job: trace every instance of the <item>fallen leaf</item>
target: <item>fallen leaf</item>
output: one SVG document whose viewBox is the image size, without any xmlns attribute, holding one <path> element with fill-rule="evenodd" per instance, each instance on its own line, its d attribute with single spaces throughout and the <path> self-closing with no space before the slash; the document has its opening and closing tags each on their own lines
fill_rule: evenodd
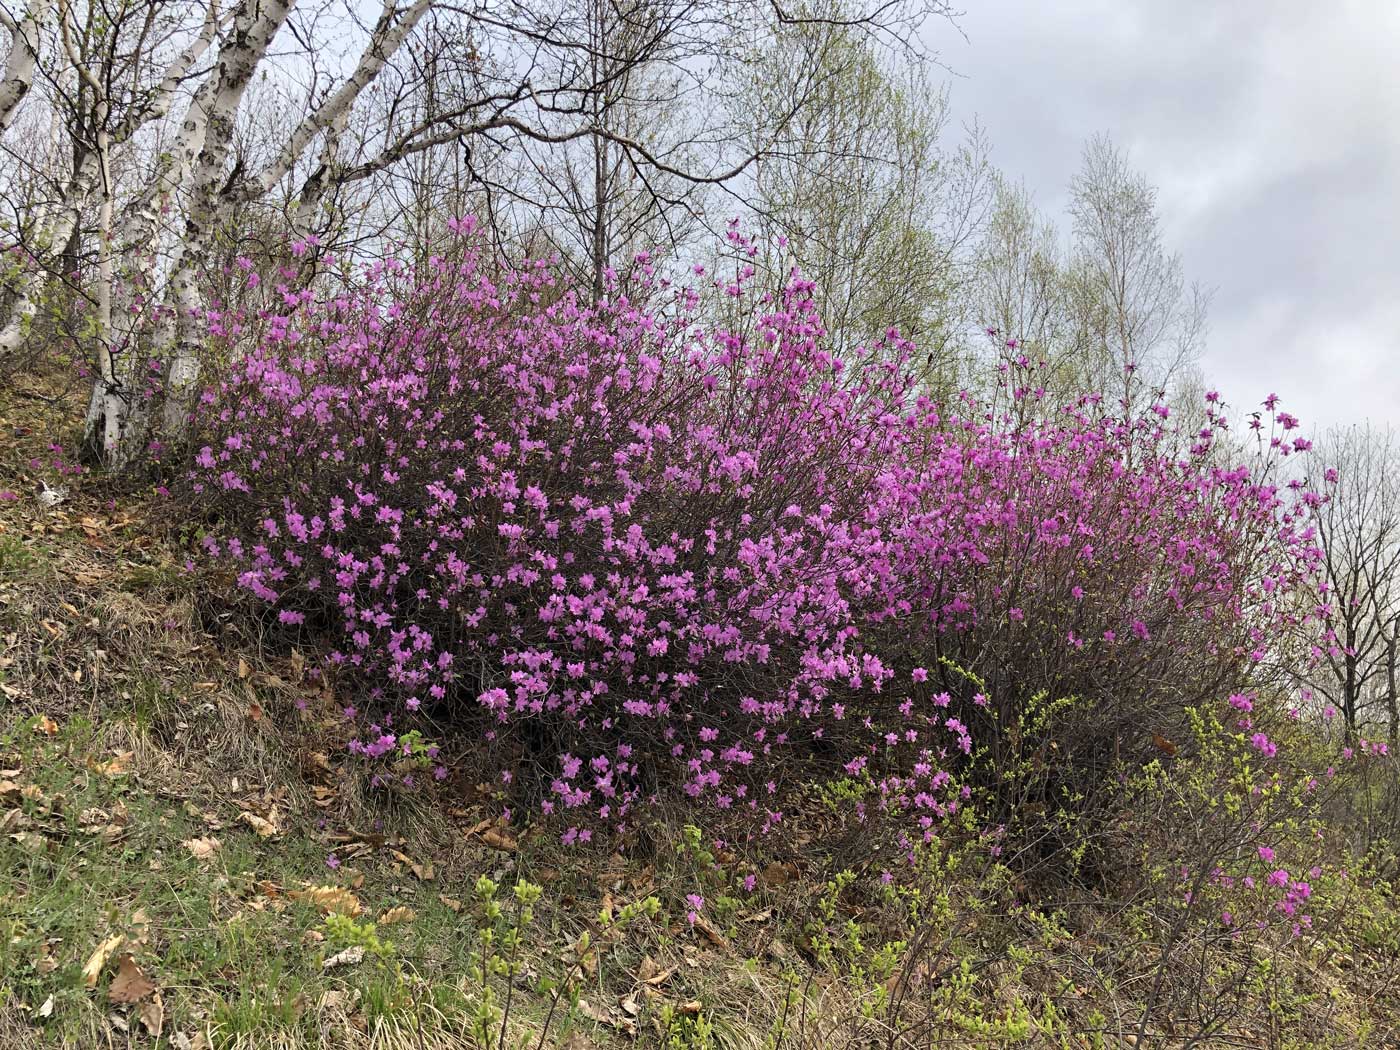
<svg viewBox="0 0 1400 1050">
<path fill-rule="evenodd" d="M 279 830 L 273 822 L 250 811 L 244 811 L 239 814 L 239 819 L 253 829 L 261 839 L 269 839 L 279 834 Z"/>
<path fill-rule="evenodd" d="M 305 766 L 313 770 L 319 770 L 326 773 L 333 773 L 333 768 L 326 753 L 322 752 L 312 752 L 305 756 Z"/>
<path fill-rule="evenodd" d="M 664 983 L 675 971 L 675 967 L 662 969 L 651 956 L 646 955 L 639 966 L 637 979 L 641 984 L 655 987 Z"/>
<path fill-rule="evenodd" d="M 83 968 L 82 973 L 86 987 L 90 989 L 95 987 L 100 975 L 112 953 L 122 944 L 123 939 L 122 935 L 118 934 L 110 937 L 101 942 L 90 956 Z"/>
<path fill-rule="evenodd" d="M 89 768 L 102 775 L 110 777 L 125 776 L 129 771 L 130 764 L 134 757 L 134 751 L 126 751 L 115 754 L 110 760 L 98 763 L 90 757 L 88 761 Z"/>
<path fill-rule="evenodd" d="M 37 1016 L 42 1019 L 46 1019 L 52 1015 L 55 1003 L 53 995 L 49 995 L 37 1012 Z"/>
<path fill-rule="evenodd" d="M 138 945 L 143 945 L 148 942 L 150 931 L 150 918 L 144 908 L 138 908 L 131 916 L 130 924 L 132 932 L 129 942 Z"/>
<path fill-rule="evenodd" d="M 439 895 L 439 901 L 452 912 L 456 913 L 460 913 L 463 906 L 461 901 L 457 899 L 443 895 Z"/>
<path fill-rule="evenodd" d="M 498 850 L 505 852 L 515 852 L 518 847 L 517 840 L 511 835 L 504 833 L 492 826 L 482 832 L 481 837 L 484 843 Z"/>
<path fill-rule="evenodd" d="M 26 853 L 37 854 L 49 849 L 49 840 L 37 832 L 16 832 L 10 835 L 10 839 L 19 843 Z"/>
<path fill-rule="evenodd" d="M 111 1002 L 129 1004 L 138 1002 L 150 996 L 156 989 L 156 985 L 144 974 L 130 953 L 123 953 L 118 960 L 118 972 L 108 989 L 108 997 Z"/>
<path fill-rule="evenodd" d="M 382 913 L 378 921 L 380 925 L 385 926 L 400 923 L 412 923 L 416 918 L 416 912 L 412 908 L 405 906 L 399 906 L 387 910 Z"/>
<path fill-rule="evenodd" d="M 295 900 L 303 900 L 309 902 L 326 914 L 337 913 L 357 917 L 363 913 L 363 907 L 354 894 L 345 888 L 334 886 L 314 886 L 301 891 L 293 891 L 287 895 Z"/>
<path fill-rule="evenodd" d="M 328 970 L 338 966 L 358 964 L 364 960 L 365 950 L 362 946 L 357 945 L 348 948 L 328 958 L 322 963 L 323 969 Z"/>
<path fill-rule="evenodd" d="M 583 1015 L 593 1021 L 615 1027 L 618 1025 L 618 1021 L 610 1012 L 596 1008 L 586 999 L 581 998 L 577 1000 L 577 1008 Z"/>
<path fill-rule="evenodd" d="M 61 942 L 56 938 L 42 945 L 41 953 L 31 961 L 32 968 L 39 974 L 46 975 L 58 969 L 58 961 L 52 953 L 53 946 Z"/>
<path fill-rule="evenodd" d="M 249 719 L 254 722 L 260 721 L 263 716 L 263 708 L 258 702 L 251 702 L 248 707 L 247 712 Z"/>
<path fill-rule="evenodd" d="M 420 863 L 414 861 L 407 855 L 398 850 L 391 850 L 393 856 L 402 863 L 408 866 L 415 876 L 421 881 L 434 881 L 435 873 L 433 866 L 430 862 Z"/>
<path fill-rule="evenodd" d="M 31 831 L 24 831 L 10 835 L 11 839 L 17 843 L 27 852 L 31 854 L 43 853 L 48 847 L 48 840 L 41 834 Z"/>
<path fill-rule="evenodd" d="M 782 886 L 796 879 L 799 873 L 795 865 L 789 862 L 782 863 L 772 862 L 762 871 L 761 878 L 767 886 Z"/>
<path fill-rule="evenodd" d="M 693 926 L 716 948 L 727 949 L 728 943 L 724 936 L 702 916 L 696 916 Z"/>
<path fill-rule="evenodd" d="M 151 1000 L 142 1003 L 138 1009 L 138 1018 L 153 1040 L 159 1040 L 163 1031 L 164 1017 L 164 1008 L 162 999 L 158 991 Z"/>
<path fill-rule="evenodd" d="M 251 668 L 244 657 L 239 657 L 237 664 L 237 674 L 240 679 L 246 679 L 250 677 L 251 673 Z"/>
<path fill-rule="evenodd" d="M 211 860 L 223 843 L 217 838 L 212 837 L 203 837 L 186 840 L 183 844 L 196 859 L 203 861 Z"/>
<path fill-rule="evenodd" d="M 318 1010 L 343 1010 L 353 1003 L 353 997 L 350 991 L 338 989 L 324 991 L 318 1002 Z"/>
</svg>

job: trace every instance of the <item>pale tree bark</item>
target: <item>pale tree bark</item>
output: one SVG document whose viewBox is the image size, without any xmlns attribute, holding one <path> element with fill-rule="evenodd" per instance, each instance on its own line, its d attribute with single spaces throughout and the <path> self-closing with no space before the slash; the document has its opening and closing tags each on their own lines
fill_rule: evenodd
<svg viewBox="0 0 1400 1050">
<path fill-rule="evenodd" d="M 167 67 L 161 80 L 143 103 L 110 128 L 111 100 L 102 70 L 88 70 L 78 58 L 66 31 L 67 5 L 59 11 L 64 20 L 64 52 L 69 64 L 95 96 L 90 113 L 92 126 L 96 128 L 95 140 L 87 144 L 75 135 L 77 150 L 74 166 L 58 201 L 41 209 L 35 220 L 36 234 L 27 249 L 32 259 L 12 291 L 9 313 L 0 327 L 0 360 L 23 346 L 53 266 L 73 235 L 99 187 L 110 188 L 111 152 L 132 138 L 142 128 L 165 117 L 182 82 L 212 43 L 219 24 L 212 6 L 202 32 Z M 110 295 L 113 278 L 101 278 Z M 108 236 L 108 263 L 112 263 Z M 109 326 L 106 330 L 110 338 L 114 330 Z"/>
<path fill-rule="evenodd" d="M 19 106 L 31 88 L 38 59 L 39 41 L 39 28 L 45 21 L 53 0 L 31 0 L 18 23 L 0 9 L 0 23 L 11 35 L 12 40 L 0 81 L 0 134 L 9 127 Z"/>
<path fill-rule="evenodd" d="M 393 0 L 385 0 L 379 20 L 355 69 L 337 91 L 300 122 L 276 157 L 256 175 L 240 184 L 226 196 L 229 203 L 242 204 L 266 195 L 292 171 L 296 164 L 320 134 L 333 128 L 342 129 L 357 99 L 383 70 L 433 5 L 434 0 L 417 0 L 402 14 Z"/>
<path fill-rule="evenodd" d="M 64 189 L 62 198 L 53 209 L 46 210 L 35 246 L 38 265 L 30 265 L 19 279 L 14 290 L 10 315 L 0 333 L 0 360 L 21 348 L 26 339 L 48 277 L 46 266 L 58 257 L 76 229 L 84 209 L 100 182 L 100 163 L 96 151 L 86 151 L 80 158 Z"/>
<path fill-rule="evenodd" d="M 114 277 L 111 240 L 115 194 L 112 173 L 112 138 L 109 126 L 111 102 L 104 80 L 82 60 L 73 43 L 66 0 L 59 0 L 60 39 L 70 66 L 93 93 L 92 121 L 95 128 L 95 154 L 98 168 L 101 196 L 99 211 L 98 279 L 94 331 L 96 378 L 85 424 L 86 441 L 96 443 L 98 426 L 102 425 L 101 446 L 104 459 L 115 451 L 119 433 L 120 409 L 120 388 L 115 374 L 112 344 L 112 301 Z"/>
<path fill-rule="evenodd" d="M 233 122 L 249 80 L 279 26 L 288 16 L 296 0 L 274 0 L 242 37 L 243 45 L 225 62 L 221 51 L 219 83 L 204 121 L 204 142 L 190 174 L 190 196 L 183 240 L 173 267 L 169 296 L 173 314 L 157 341 L 157 350 L 169 352 L 164 423 L 167 433 L 180 434 L 187 422 L 199 369 L 198 349 L 202 336 L 200 316 L 204 305 L 198 281 L 214 233 L 222 220 L 239 207 L 266 195 L 289 174 L 317 137 L 325 136 L 324 162 L 333 164 L 337 140 L 357 99 L 387 65 L 431 7 L 435 0 L 417 0 L 403 11 L 391 0 L 386 0 L 378 22 L 353 72 L 345 82 L 295 128 L 286 144 L 258 174 L 222 193 L 219 188 L 234 128 Z M 325 182 L 312 180 L 301 206 L 313 209 Z"/>
<path fill-rule="evenodd" d="M 113 231 L 110 214 L 105 216 L 103 250 L 99 263 L 101 284 L 110 292 L 105 308 L 99 303 L 99 311 L 106 315 L 108 337 L 100 353 L 84 434 L 90 447 L 96 444 L 99 424 L 104 460 L 115 466 L 129 459 L 134 449 L 127 435 L 142 433 L 146 414 L 141 384 L 145 381 L 136 349 L 143 312 L 136 307 L 137 298 L 150 299 L 154 262 L 159 250 L 161 216 L 170 208 L 194 158 L 202 147 L 204 123 L 193 118 L 212 89 L 212 75 L 196 94 L 182 125 L 182 147 L 159 153 L 145 189 L 126 210 L 126 219 Z M 220 30 L 230 24 L 233 15 L 220 15 L 217 3 L 211 2 L 199 35 L 172 61 L 144 109 L 122 124 L 118 134 L 126 139 L 142 125 L 165 118 L 184 79 L 211 47 Z"/>
<path fill-rule="evenodd" d="M 295 0 L 244 0 L 235 14 L 233 28 L 220 49 L 218 62 L 205 85 L 197 92 L 183 126 L 179 150 L 189 159 L 190 195 L 182 243 L 178 246 L 173 263 L 168 297 L 173 316 L 168 312 L 157 333 L 156 354 L 169 360 L 164 415 L 167 430 L 179 433 L 187 420 L 199 369 L 197 351 L 201 337 L 199 315 L 203 305 L 197 281 L 216 224 L 217 184 L 221 180 L 235 128 L 235 118 L 253 74 L 275 36 L 292 11 Z"/>
</svg>

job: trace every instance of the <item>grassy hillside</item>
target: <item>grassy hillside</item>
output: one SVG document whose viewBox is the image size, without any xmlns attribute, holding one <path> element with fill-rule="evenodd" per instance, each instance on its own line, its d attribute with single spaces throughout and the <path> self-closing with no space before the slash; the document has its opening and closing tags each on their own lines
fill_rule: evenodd
<svg viewBox="0 0 1400 1050">
<path fill-rule="evenodd" d="M 1400 913 L 1385 883 L 1358 871 L 1325 936 L 1280 941 L 1241 969 L 1225 947 L 1181 970 L 1160 962 L 1157 931 L 1142 903 L 1087 892 L 1040 899 L 969 843 L 951 843 L 914 877 L 882 878 L 858 831 L 834 824 L 819 799 L 761 845 L 743 852 L 664 816 L 626 843 L 563 848 L 554 830 L 498 822 L 495 789 L 465 767 L 406 792 L 376 787 L 344 748 L 343 697 L 308 674 L 315 654 L 264 645 L 224 579 L 186 572 L 179 514 L 144 493 L 79 475 L 61 478 L 46 436 L 71 426 L 70 402 L 49 403 L 54 390 L 18 390 L 0 406 L 0 678 L 0 1046 L 341 1047 L 803 1047 L 1400 1046 Z M 1198 982 L 1196 1014 L 1141 1021 L 1144 1006 L 1163 982 Z M 45 507 L 33 494 L 40 479 L 69 487 L 64 501 Z"/>
</svg>

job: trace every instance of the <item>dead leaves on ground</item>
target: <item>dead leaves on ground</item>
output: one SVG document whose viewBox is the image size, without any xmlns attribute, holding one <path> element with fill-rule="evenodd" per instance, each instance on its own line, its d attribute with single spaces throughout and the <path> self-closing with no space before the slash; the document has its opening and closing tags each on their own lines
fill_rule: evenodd
<svg viewBox="0 0 1400 1050">
<path fill-rule="evenodd" d="M 132 936 L 114 934 L 101 941 L 89 956 L 82 970 L 83 981 L 86 988 L 93 991 L 110 962 L 115 958 L 116 971 L 107 988 L 106 1000 L 113 1005 L 133 1007 L 136 1019 L 152 1038 L 158 1040 L 164 1031 L 165 1009 L 158 985 L 137 962 L 132 951 L 118 951 L 124 947 L 137 948 L 147 940 L 149 921 L 141 910 L 132 917 Z M 50 996 L 39 1010 L 39 1017 L 46 1018 L 52 1014 L 55 1000 Z M 127 1022 L 121 1020 L 120 1015 L 113 1015 L 114 1023 L 124 1027 Z"/>
<path fill-rule="evenodd" d="M 207 836 L 186 840 L 182 845 L 199 861 L 211 861 L 222 846 L 222 842 L 216 837 Z"/>
<path fill-rule="evenodd" d="M 365 949 L 361 946 L 357 945 L 345 949 L 325 959 L 322 964 L 323 970 L 329 970 L 340 966 L 357 964 L 363 961 L 365 954 Z"/>
<path fill-rule="evenodd" d="M 515 853 L 518 849 L 518 840 L 509 830 L 509 826 L 503 818 L 482 820 L 466 832 L 466 838 L 479 837 L 484 844 L 502 852 Z"/>
<path fill-rule="evenodd" d="M 677 967 L 673 966 L 664 969 L 649 955 L 645 955 L 640 963 L 636 977 L 638 984 L 644 987 L 659 988 L 675 973 Z"/>
<path fill-rule="evenodd" d="M 100 942 L 83 967 L 82 974 L 85 986 L 89 989 L 95 988 L 101 974 L 111 956 L 123 943 L 124 937 L 119 934 L 115 934 Z"/>
<path fill-rule="evenodd" d="M 324 914 L 338 913 L 353 918 L 360 916 L 363 912 L 363 906 L 354 893 L 347 889 L 337 886 L 324 885 L 309 887 L 303 890 L 292 891 L 287 894 L 289 898 L 310 903 Z"/>
<path fill-rule="evenodd" d="M 413 908 L 406 906 L 397 906 L 384 911 L 380 916 L 377 923 L 381 926 L 386 926 L 404 923 L 412 923 L 417 919 L 417 913 Z"/>
<path fill-rule="evenodd" d="M 130 952 L 121 954 L 118 958 L 118 971 L 108 988 L 108 1000 L 114 1003 L 133 1004 L 142 1001 L 156 991 L 156 986 L 138 965 Z"/>
<path fill-rule="evenodd" d="M 240 812 L 238 820 L 254 830 L 260 839 L 266 840 L 274 838 L 282 833 L 276 822 L 277 812 L 275 806 L 268 811 L 267 818 L 247 810 Z"/>
<path fill-rule="evenodd" d="M 435 880 L 435 871 L 432 863 L 426 861 L 421 863 L 413 860 L 407 855 L 399 850 L 395 849 L 391 851 L 394 858 L 403 864 L 407 865 L 417 879 L 423 882 L 430 882 Z"/>
<path fill-rule="evenodd" d="M 99 761 L 92 756 L 88 756 L 86 763 L 88 769 L 105 777 L 114 778 L 125 776 L 130 772 L 130 768 L 135 756 L 135 751 L 115 752 L 112 758 L 104 761 Z"/>
</svg>

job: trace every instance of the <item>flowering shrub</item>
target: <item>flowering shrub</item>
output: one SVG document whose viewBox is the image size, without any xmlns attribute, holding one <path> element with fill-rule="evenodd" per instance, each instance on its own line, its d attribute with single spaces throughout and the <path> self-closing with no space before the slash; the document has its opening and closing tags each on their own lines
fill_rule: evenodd
<svg viewBox="0 0 1400 1050">
<path fill-rule="evenodd" d="M 569 814 L 565 839 L 586 838 L 593 824 L 625 825 L 638 804 L 670 794 L 737 814 L 751 831 L 772 828 L 797 785 L 843 780 L 858 818 L 880 809 L 913 819 L 926 836 L 963 802 L 980 770 L 1102 769 L 1111 758 L 1144 759 L 1189 703 L 1222 696 L 1247 679 L 1277 631 L 1305 615 L 1295 593 L 1317 558 L 1305 520 L 1310 493 L 1269 481 L 1270 464 L 1296 447 L 1280 431 L 1251 465 L 1224 466 L 1225 416 L 1209 404 L 1204 428 L 1185 442 L 1162 405 L 1136 415 L 1088 399 L 1058 414 L 932 403 L 902 365 L 911 348 L 892 331 L 881 346 L 841 360 L 828 349 L 809 285 L 797 278 L 776 298 L 750 291 L 749 246 L 734 232 L 735 275 L 698 290 L 670 288 L 642 258 L 591 305 L 540 264 L 497 275 L 472 245 L 468 221 L 460 259 L 433 258 L 418 272 L 391 261 L 371 268 L 351 291 L 327 299 L 283 282 L 259 317 L 211 314 L 211 330 L 235 362 L 202 402 L 189 491 L 215 525 L 203 541 L 208 555 L 236 565 L 240 586 L 270 605 L 279 621 L 336 638 L 328 658 L 361 684 L 354 749 L 376 759 L 423 747 L 404 730 L 414 711 L 428 711 L 497 756 L 503 779 L 540 785 L 540 810 Z M 1073 776 L 1016 777 L 1004 803 L 1068 796 Z"/>
</svg>

